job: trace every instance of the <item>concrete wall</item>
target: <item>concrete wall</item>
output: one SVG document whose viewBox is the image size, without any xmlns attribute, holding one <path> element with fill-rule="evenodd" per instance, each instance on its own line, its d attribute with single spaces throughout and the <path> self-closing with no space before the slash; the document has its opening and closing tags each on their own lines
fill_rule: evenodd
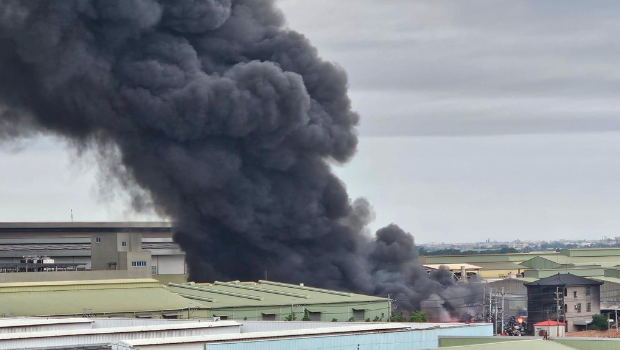
<svg viewBox="0 0 620 350">
<path fill-rule="evenodd" d="M 27 282 L 63 281 L 101 280 L 106 279 L 148 278 L 150 278 L 150 270 L 144 269 L 145 270 L 127 271 L 102 270 L 100 271 L 70 271 L 48 272 L 9 273 L 0 273 L 0 283 Z"/>
<path fill-rule="evenodd" d="M 586 286 L 573 286 L 571 287 L 567 287 L 567 292 L 565 297 L 564 295 L 564 301 L 566 313 L 567 330 L 570 332 L 577 330 L 574 325 L 574 321 L 578 320 L 591 319 L 593 315 L 600 314 L 600 286 L 590 286 L 590 295 L 586 295 Z M 591 311 L 587 312 L 587 304 L 591 303 Z M 581 304 L 581 313 L 574 306 Z M 575 291 L 577 295 L 575 298 Z"/>
<path fill-rule="evenodd" d="M 119 264 L 118 247 L 119 244 L 118 239 L 118 233 L 94 233 L 91 238 L 91 264 L 93 270 L 109 270 L 110 268 L 109 262 Z M 96 241 L 100 238 L 100 242 Z"/>
</svg>

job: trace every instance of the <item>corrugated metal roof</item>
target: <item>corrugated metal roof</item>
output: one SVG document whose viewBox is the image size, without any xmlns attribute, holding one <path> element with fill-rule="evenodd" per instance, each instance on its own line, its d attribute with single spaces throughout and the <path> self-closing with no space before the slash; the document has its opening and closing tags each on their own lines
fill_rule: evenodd
<svg viewBox="0 0 620 350">
<path fill-rule="evenodd" d="M 526 286 L 533 286 L 537 285 L 548 286 L 583 285 L 599 285 L 603 283 L 592 279 L 589 279 L 571 274 L 562 274 L 558 273 L 558 274 L 545 278 L 539 280 L 535 282 L 531 282 L 526 284 Z"/>
<path fill-rule="evenodd" d="M 189 308 L 199 308 L 205 307 L 201 303 L 180 297 L 161 288 L 131 288 L 126 289 L 82 290 L 54 291 L 26 292 L 2 293 L 0 307 L 0 315 L 7 316 L 42 316 L 65 315 L 80 315 L 84 313 L 91 314 L 102 314 L 150 312 L 155 312 L 167 310 L 181 310 Z"/>
<path fill-rule="evenodd" d="M 152 332 L 166 330 L 177 330 L 198 329 L 224 327 L 239 327 L 242 325 L 233 321 L 220 321 L 218 322 L 206 322 L 184 323 L 179 323 L 161 324 L 149 326 L 122 327 L 112 328 L 83 329 L 71 330 L 46 331 L 23 333 L 14 333 L 0 334 L 0 341 L 16 339 L 24 339 L 56 337 L 90 335 L 104 334 L 123 333 Z"/>
<path fill-rule="evenodd" d="M 229 307 L 252 306 L 268 306 L 289 305 L 292 303 L 303 303 L 304 305 L 337 303 L 348 302 L 362 302 L 385 301 L 388 299 L 378 297 L 349 293 L 328 293 L 337 291 L 321 291 L 306 289 L 302 289 L 297 285 L 278 283 L 277 285 L 264 283 L 247 282 L 243 283 L 237 283 L 239 287 L 233 287 L 230 283 L 224 284 L 209 284 L 203 283 L 184 286 L 172 285 L 168 287 L 171 292 L 203 298 L 215 299 L 215 302 L 203 302 L 202 304 L 211 309 Z M 255 287 L 251 289 L 243 288 L 244 286 Z M 202 288 L 205 290 L 198 290 L 194 287 Z M 269 292 L 269 290 L 277 291 L 278 293 Z M 244 296 L 236 296 L 233 294 L 240 294 Z M 287 295 L 280 294 L 284 291 Z M 251 300 L 248 296 L 254 297 Z"/>
<path fill-rule="evenodd" d="M 566 324 L 563 322 L 559 322 L 551 320 L 546 320 L 548 321 L 542 321 L 534 324 L 533 326 L 556 326 L 560 325 L 563 326 Z"/>
<path fill-rule="evenodd" d="M 394 323 L 387 323 L 383 324 L 378 324 L 360 325 L 344 327 L 333 327 L 279 331 L 265 332 L 258 332 L 234 334 L 211 335 L 170 338 L 163 338 L 128 340 L 123 341 L 120 343 L 129 346 L 163 345 L 168 344 L 195 343 L 203 343 L 227 341 L 253 340 L 294 337 L 305 336 L 315 336 L 333 334 L 341 334 L 367 332 L 408 330 L 410 327 L 404 324 Z"/>
<path fill-rule="evenodd" d="M 28 292 L 47 291 L 52 291 L 73 290 L 78 289 L 82 290 L 86 289 L 91 290 L 137 288 L 154 288 L 159 287 L 159 281 L 150 278 L 144 279 L 119 279 L 97 280 L 66 281 L 22 282 L 0 283 L 0 293 Z"/>
<path fill-rule="evenodd" d="M 467 263 L 458 263 L 454 264 L 424 264 L 423 266 L 427 268 L 437 270 L 441 268 L 442 266 L 452 271 L 459 270 L 464 267 L 467 270 L 478 270 L 482 268 L 483 267 Z"/>
<path fill-rule="evenodd" d="M 44 318 L 23 318 L 19 319 L 9 318 L 7 319 L 0 319 L 0 328 L 21 327 L 27 326 L 46 325 L 68 324 L 87 323 L 93 323 L 93 321 L 89 319 L 81 318 L 56 318 L 52 319 Z"/>
</svg>

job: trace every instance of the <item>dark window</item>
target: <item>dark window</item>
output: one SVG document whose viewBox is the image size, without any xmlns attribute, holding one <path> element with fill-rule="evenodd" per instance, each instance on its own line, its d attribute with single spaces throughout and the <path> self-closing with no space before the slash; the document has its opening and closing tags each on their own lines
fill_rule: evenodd
<svg viewBox="0 0 620 350">
<path fill-rule="evenodd" d="M 581 303 L 577 303 L 575 306 L 575 307 L 577 311 L 577 313 L 581 313 Z"/>
<path fill-rule="evenodd" d="M 126 241 L 122 241 L 121 243 L 122 247 L 127 247 L 127 242 Z"/>
<path fill-rule="evenodd" d="M 573 291 L 574 297 L 575 298 L 577 298 L 577 291 Z"/>
<path fill-rule="evenodd" d="M 146 267 L 147 265 L 146 261 L 133 261 L 132 263 L 132 267 Z"/>
<path fill-rule="evenodd" d="M 566 313 L 568 309 L 568 307 L 566 303 L 564 306 L 564 313 Z"/>
<path fill-rule="evenodd" d="M 567 295 L 568 291 L 567 293 L 567 288 L 564 288 L 564 294 L 565 298 L 568 294 Z"/>
<path fill-rule="evenodd" d="M 309 312 L 309 317 L 311 321 L 321 321 L 321 313 L 319 312 Z"/>
<path fill-rule="evenodd" d="M 587 307 L 586 311 L 589 312 L 591 312 L 591 303 L 587 303 Z"/>
<path fill-rule="evenodd" d="M 364 319 L 364 310 L 353 310 L 353 318 L 357 321 L 363 321 Z"/>
<path fill-rule="evenodd" d="M 589 296 L 591 293 L 591 287 L 586 287 L 586 296 Z"/>
<path fill-rule="evenodd" d="M 275 321 L 276 319 L 276 315 L 274 314 L 262 314 L 262 320 L 265 321 Z"/>
<path fill-rule="evenodd" d="M 96 237 L 95 240 L 96 243 L 101 243 L 101 238 L 100 237 Z"/>
</svg>

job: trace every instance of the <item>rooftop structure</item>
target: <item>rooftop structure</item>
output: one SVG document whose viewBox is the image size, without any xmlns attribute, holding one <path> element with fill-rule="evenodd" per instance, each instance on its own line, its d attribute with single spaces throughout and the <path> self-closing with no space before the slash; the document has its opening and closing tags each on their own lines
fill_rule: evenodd
<svg viewBox="0 0 620 350">
<path fill-rule="evenodd" d="M 158 318 L 179 318 L 186 317 L 189 311 L 202 307 L 201 303 L 183 298 L 162 288 L 158 281 L 153 279 L 123 279 L 117 280 L 61 281 L 40 282 L 0 283 L 0 316 L 6 317 L 25 316 L 82 316 L 86 315 L 103 316 Z"/>
<path fill-rule="evenodd" d="M 185 298 L 199 302 L 205 307 L 201 310 L 197 310 L 192 314 L 202 317 L 218 317 L 222 319 L 251 320 L 284 320 L 292 314 L 300 321 L 308 309 L 310 319 L 314 321 L 331 321 L 335 319 L 339 321 L 355 320 L 384 321 L 388 320 L 389 300 L 384 298 L 312 287 L 261 280 L 257 282 L 227 282 L 201 283 L 169 284 L 169 290 Z"/>
<path fill-rule="evenodd" d="M 489 336 L 492 332 L 490 324 L 465 325 L 461 324 L 424 324 L 321 322 L 269 322 L 253 321 L 235 322 L 229 321 L 129 319 L 123 318 L 87 319 L 43 319 L 24 318 L 11 320 L 0 319 L 0 349 L 18 349 L 41 350 L 57 349 L 86 350 L 119 350 L 142 349 L 164 350 L 177 349 L 184 350 L 203 349 L 245 349 L 243 350 L 318 348 L 325 350 L 339 350 L 359 347 L 366 350 L 380 350 L 388 348 L 392 350 L 405 350 L 429 348 L 437 348 L 439 336 Z"/>
</svg>

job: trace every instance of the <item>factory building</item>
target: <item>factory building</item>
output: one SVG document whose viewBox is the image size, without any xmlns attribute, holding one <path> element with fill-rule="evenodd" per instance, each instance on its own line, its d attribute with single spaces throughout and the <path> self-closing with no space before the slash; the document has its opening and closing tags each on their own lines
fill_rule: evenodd
<svg viewBox="0 0 620 350">
<path fill-rule="evenodd" d="M 5 272 L 80 271 L 108 271 L 117 270 L 128 271 L 126 277 L 119 273 L 114 273 L 118 278 L 145 278 L 147 269 L 149 275 L 160 276 L 174 275 L 179 276 L 186 275 L 185 254 L 172 239 L 173 229 L 170 223 L 162 222 L 70 222 L 47 223 L 0 223 L 0 283 Z M 27 259 L 41 261 L 37 267 L 31 262 L 23 261 Z M 140 262 L 139 266 L 132 266 L 133 261 Z M 31 281 L 39 278 L 30 277 Z"/>
<path fill-rule="evenodd" d="M 531 328 L 533 324 L 551 319 L 558 320 L 566 323 L 566 330 L 570 332 L 586 328 L 592 321 L 592 316 L 600 313 L 600 286 L 604 283 L 602 282 L 569 274 L 559 274 L 532 282 L 526 284 L 528 297 L 528 322 Z"/>
<path fill-rule="evenodd" d="M 299 285 L 260 280 L 256 282 L 234 282 L 195 283 L 191 282 L 182 284 L 169 283 L 169 291 L 188 299 L 200 302 L 205 307 L 192 313 L 193 317 L 204 318 L 216 317 L 229 320 L 257 320 L 268 321 L 301 320 L 306 316 L 313 321 L 376 321 L 388 321 L 390 301 L 386 298 L 358 294 Z"/>
<path fill-rule="evenodd" d="M 70 319 L 27 319 L 0 319 L 0 350 L 17 349 L 39 350 L 57 348 L 77 350 L 129 350 L 138 349 L 171 350 L 215 349 L 219 350 L 238 349 L 250 350 L 271 349 L 307 349 L 340 350 L 349 348 L 371 350 L 403 350 L 437 348 L 440 337 L 483 337 L 492 335 L 491 324 L 466 325 L 462 324 L 415 324 L 381 323 L 279 322 L 245 321 L 154 320 L 113 318 L 105 319 L 76 318 Z"/>
</svg>

